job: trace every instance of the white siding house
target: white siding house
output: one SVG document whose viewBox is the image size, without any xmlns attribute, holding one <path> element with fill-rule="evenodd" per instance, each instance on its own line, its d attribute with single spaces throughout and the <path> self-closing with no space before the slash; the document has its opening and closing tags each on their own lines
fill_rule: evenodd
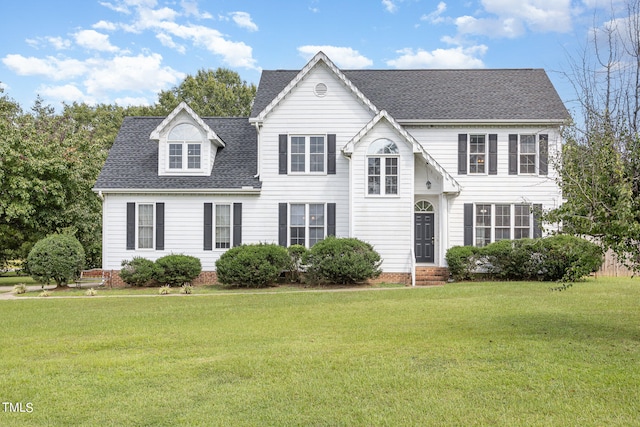
<svg viewBox="0 0 640 427">
<path fill-rule="evenodd" d="M 139 255 L 153 260 L 170 253 L 184 253 L 201 258 L 204 271 L 213 272 L 217 258 L 231 246 L 269 241 L 286 246 L 298 243 L 309 247 L 326 236 L 355 237 L 371 243 L 383 258 L 384 279 L 410 281 L 419 267 L 446 267 L 445 250 L 456 245 L 484 245 L 497 240 L 541 236 L 538 212 L 557 207 L 561 200 L 551 160 L 560 148 L 560 128 L 569 115 L 543 70 L 341 70 L 320 52 L 301 70 L 263 71 L 250 118 L 200 118 L 184 102 L 166 118 L 126 117 L 94 188 L 103 198 L 103 270 L 119 270 L 123 261 Z"/>
</svg>

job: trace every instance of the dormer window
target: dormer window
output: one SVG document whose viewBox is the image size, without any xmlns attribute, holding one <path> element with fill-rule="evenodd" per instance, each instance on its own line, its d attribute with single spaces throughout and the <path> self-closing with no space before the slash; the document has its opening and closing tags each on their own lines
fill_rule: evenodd
<svg viewBox="0 0 640 427">
<path fill-rule="evenodd" d="M 188 123 L 183 123 L 175 126 L 169 133 L 167 140 L 169 150 L 168 161 L 168 166 L 169 170 L 199 170 L 202 166 L 202 148 L 203 138 L 201 133 L 196 126 Z"/>
</svg>

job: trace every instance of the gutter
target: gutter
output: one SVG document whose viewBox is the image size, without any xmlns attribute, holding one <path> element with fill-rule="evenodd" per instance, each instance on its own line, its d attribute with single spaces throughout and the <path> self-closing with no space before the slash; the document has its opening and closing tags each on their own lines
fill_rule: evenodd
<svg viewBox="0 0 640 427">
<path fill-rule="evenodd" d="M 195 189 L 191 188 L 181 189 L 133 188 L 118 188 L 114 189 L 104 188 L 94 188 L 93 191 L 97 193 L 102 199 L 104 193 L 113 194 L 129 194 L 133 193 L 140 194 L 193 194 L 216 195 L 228 194 L 251 195 L 257 195 L 261 193 L 261 189 L 248 186 L 247 187 L 237 188 L 204 189 Z"/>
</svg>

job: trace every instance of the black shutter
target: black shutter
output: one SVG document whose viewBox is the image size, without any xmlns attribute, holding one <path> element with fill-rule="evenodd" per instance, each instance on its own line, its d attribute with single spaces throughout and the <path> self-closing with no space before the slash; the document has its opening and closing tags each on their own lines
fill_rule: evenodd
<svg viewBox="0 0 640 427">
<path fill-rule="evenodd" d="M 467 134 L 458 134 L 458 174 L 467 174 Z"/>
<path fill-rule="evenodd" d="M 135 203 L 127 203 L 126 218 L 126 250 L 135 250 Z"/>
<path fill-rule="evenodd" d="M 327 138 L 327 174 L 336 174 L 336 134 L 329 134 Z"/>
<path fill-rule="evenodd" d="M 548 175 L 548 134 L 539 134 L 539 175 Z"/>
<path fill-rule="evenodd" d="M 279 203 L 279 245 L 282 246 L 287 247 L 287 203 Z"/>
<path fill-rule="evenodd" d="M 473 203 L 465 203 L 464 206 L 464 246 L 473 246 Z"/>
<path fill-rule="evenodd" d="M 233 247 L 240 246 L 242 243 L 242 203 L 234 203 L 233 206 Z"/>
<path fill-rule="evenodd" d="M 287 164 L 287 157 L 288 136 L 285 134 L 280 134 L 279 137 L 279 174 L 287 174 L 288 169 Z"/>
<path fill-rule="evenodd" d="M 213 249 L 213 203 L 204 203 L 204 224 L 203 231 L 204 229 L 203 244 L 203 249 L 206 251 Z"/>
<path fill-rule="evenodd" d="M 336 203 L 327 203 L 327 236 L 336 236 Z"/>
<path fill-rule="evenodd" d="M 497 175 L 497 134 L 489 134 L 489 172 L 488 170 L 489 175 Z"/>
<path fill-rule="evenodd" d="M 518 134 L 509 134 L 509 175 L 518 175 Z"/>
<path fill-rule="evenodd" d="M 533 237 L 538 238 L 542 237 L 541 217 L 542 213 L 542 204 L 533 204 Z"/>
<path fill-rule="evenodd" d="M 164 250 L 164 228 L 165 222 L 164 207 L 164 203 L 156 203 L 156 250 Z"/>
</svg>

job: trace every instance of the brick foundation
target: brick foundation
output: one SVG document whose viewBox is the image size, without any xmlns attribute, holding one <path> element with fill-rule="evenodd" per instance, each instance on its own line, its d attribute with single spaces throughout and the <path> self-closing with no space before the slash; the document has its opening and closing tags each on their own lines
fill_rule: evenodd
<svg viewBox="0 0 640 427">
<path fill-rule="evenodd" d="M 395 283 L 402 284 L 407 286 L 411 286 L 412 280 L 411 273 L 400 273 L 382 272 L 378 278 L 368 281 L 372 284 L 385 283 Z"/>
</svg>

